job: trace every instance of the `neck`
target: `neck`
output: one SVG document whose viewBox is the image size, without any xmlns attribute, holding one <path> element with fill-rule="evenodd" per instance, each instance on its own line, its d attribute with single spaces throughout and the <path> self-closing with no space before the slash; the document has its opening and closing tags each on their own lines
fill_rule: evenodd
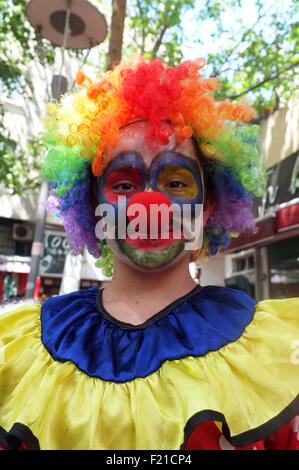
<svg viewBox="0 0 299 470">
<path fill-rule="evenodd" d="M 114 275 L 112 280 L 109 284 L 109 291 L 110 295 L 115 294 L 120 300 L 141 299 L 145 300 L 149 299 L 160 298 L 171 301 L 184 295 L 197 285 L 192 278 L 189 271 L 189 261 L 188 257 L 176 264 L 162 271 L 150 272 L 140 271 L 128 265 L 121 260 L 115 257 L 114 264 Z"/>
</svg>

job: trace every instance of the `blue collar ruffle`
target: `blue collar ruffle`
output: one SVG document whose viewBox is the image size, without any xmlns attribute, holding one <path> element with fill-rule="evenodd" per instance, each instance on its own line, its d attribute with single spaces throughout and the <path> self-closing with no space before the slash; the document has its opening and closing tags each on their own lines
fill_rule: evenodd
<svg viewBox="0 0 299 470">
<path fill-rule="evenodd" d="M 182 359 L 189 356 L 198 357 L 217 350 L 240 337 L 254 315 L 256 301 L 241 291 L 224 287 L 212 286 L 202 287 L 197 286 L 188 294 L 178 299 L 142 325 L 136 326 L 114 320 L 105 310 L 101 301 L 101 292 L 96 287 L 52 298 L 43 303 L 41 312 L 42 342 L 55 361 L 63 362 L 70 361 L 86 374 L 106 381 L 127 382 L 138 377 L 143 378 L 158 370 L 165 361 Z"/>
</svg>

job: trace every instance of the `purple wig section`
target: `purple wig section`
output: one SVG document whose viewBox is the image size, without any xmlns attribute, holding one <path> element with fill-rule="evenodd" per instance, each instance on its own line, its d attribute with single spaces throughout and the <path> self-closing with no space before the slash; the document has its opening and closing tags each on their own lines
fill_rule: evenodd
<svg viewBox="0 0 299 470">
<path fill-rule="evenodd" d="M 55 190 L 52 190 L 50 195 L 46 203 L 46 207 L 47 211 L 52 212 L 56 211 L 55 217 L 61 217 L 66 233 L 66 237 L 74 255 L 80 254 L 82 248 L 86 245 L 90 254 L 97 258 L 101 255 L 101 251 L 97 245 L 97 240 L 95 234 L 95 230 L 96 220 L 92 213 L 87 196 L 85 191 L 85 196 L 78 205 L 78 197 L 74 197 L 72 202 L 74 205 L 70 204 L 72 192 L 78 190 L 75 188 L 70 191 L 62 198 L 58 198 L 55 194 Z"/>
<path fill-rule="evenodd" d="M 56 210 L 55 218 L 57 215 L 57 218 L 60 217 L 60 213 L 62 201 L 62 199 L 57 197 L 55 194 L 55 190 L 52 190 L 49 197 L 48 198 L 45 205 L 47 211 L 50 212 L 55 212 Z"/>
<path fill-rule="evenodd" d="M 101 251 L 97 246 L 97 240 L 95 234 L 95 222 L 87 231 L 79 221 L 81 216 L 80 211 L 78 214 L 78 207 L 71 207 L 65 211 L 61 214 L 68 241 L 72 249 L 74 255 L 80 254 L 82 248 L 85 244 L 87 247 L 89 252 L 96 258 L 100 257 Z"/>
<path fill-rule="evenodd" d="M 241 201 L 235 198 L 228 192 L 224 192 L 218 200 L 215 208 L 209 219 L 209 225 L 212 225 L 215 230 L 219 230 L 224 229 L 234 233 L 238 233 L 249 228 L 254 230 L 255 226 L 255 222 L 252 210 L 253 201 L 249 199 Z"/>
</svg>

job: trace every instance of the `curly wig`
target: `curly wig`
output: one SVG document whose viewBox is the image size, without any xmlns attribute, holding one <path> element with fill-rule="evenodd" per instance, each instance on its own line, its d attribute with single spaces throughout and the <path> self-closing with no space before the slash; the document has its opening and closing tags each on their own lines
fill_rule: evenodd
<svg viewBox="0 0 299 470">
<path fill-rule="evenodd" d="M 193 137 L 197 142 L 200 153 L 205 163 L 207 198 L 211 193 L 216 203 L 204 229 L 203 253 L 207 255 L 215 255 L 220 248 L 229 244 L 231 237 L 236 237 L 246 229 L 256 229 L 252 211 L 254 196 L 262 196 L 266 181 L 266 172 L 257 147 L 259 132 L 259 126 L 240 123 L 252 119 L 254 112 L 249 106 L 226 101 L 216 102 L 213 97 L 213 92 L 219 85 L 215 78 L 203 78 L 200 71 L 205 64 L 204 59 L 183 61 L 178 67 L 165 67 L 160 60 L 137 59 L 117 66 L 103 75 L 99 80 L 93 81 L 80 70 L 76 76 L 79 87 L 56 103 L 49 103 L 45 137 L 49 149 L 41 173 L 50 182 L 52 190 L 47 205 L 48 210 L 56 210 L 63 221 L 69 243 L 76 255 L 86 245 L 90 253 L 97 258 L 101 255 L 101 246 L 95 236 L 95 209 L 96 203 L 91 184 L 92 175 L 100 177 L 108 163 L 109 149 L 117 145 L 121 127 L 135 120 L 146 119 L 151 123 L 146 139 L 148 147 L 153 149 L 160 144 L 167 144 L 172 133 L 176 132 L 177 140 Z"/>
</svg>

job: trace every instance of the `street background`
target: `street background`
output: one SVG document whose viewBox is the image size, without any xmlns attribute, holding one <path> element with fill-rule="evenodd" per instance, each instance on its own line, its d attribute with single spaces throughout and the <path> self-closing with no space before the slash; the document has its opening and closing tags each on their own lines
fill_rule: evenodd
<svg viewBox="0 0 299 470">
<path fill-rule="evenodd" d="M 0 220 L 0 304 L 3 310 L 9 303 L 25 299 L 30 271 L 35 262 L 37 272 L 32 290 L 35 301 L 42 301 L 50 296 L 95 286 L 101 287 L 108 280 L 85 249 L 75 258 L 70 252 L 63 227 L 55 212 L 47 215 L 43 225 L 39 218 L 41 186 L 40 168 L 46 151 L 42 140 L 43 122 L 47 114 L 46 106 L 60 86 L 63 93 L 73 89 L 76 71 L 82 67 L 87 75 L 96 77 L 121 59 L 127 59 L 137 54 L 161 59 L 168 65 L 176 65 L 182 60 L 203 57 L 208 61 L 203 74 L 218 78 L 220 86 L 216 93 L 216 98 L 248 103 L 255 108 L 255 116 L 252 122 L 261 126 L 260 151 L 268 170 L 268 187 L 263 197 L 255 201 L 255 215 L 259 229 L 256 234 L 245 232 L 218 255 L 190 265 L 191 274 L 201 284 L 225 285 L 243 290 L 256 299 L 294 297 L 299 295 L 299 80 L 299 2 L 295 0 L 282 1 L 238 0 L 208 1 L 104 0 L 82 1 L 82 21 L 92 21 L 84 17 L 89 5 L 97 9 L 107 27 L 99 44 L 91 43 L 76 49 L 72 42 L 63 44 L 67 7 L 67 0 L 52 2 L 41 0 L 35 4 L 24 0 L 0 0 Z M 31 25 L 29 3 L 43 21 L 58 11 L 65 12 L 57 23 L 59 44 L 54 44 Z M 73 14 L 68 25 L 69 38 L 75 40 L 80 23 Z M 34 240 L 37 223 L 41 229 L 41 240 Z"/>
</svg>

